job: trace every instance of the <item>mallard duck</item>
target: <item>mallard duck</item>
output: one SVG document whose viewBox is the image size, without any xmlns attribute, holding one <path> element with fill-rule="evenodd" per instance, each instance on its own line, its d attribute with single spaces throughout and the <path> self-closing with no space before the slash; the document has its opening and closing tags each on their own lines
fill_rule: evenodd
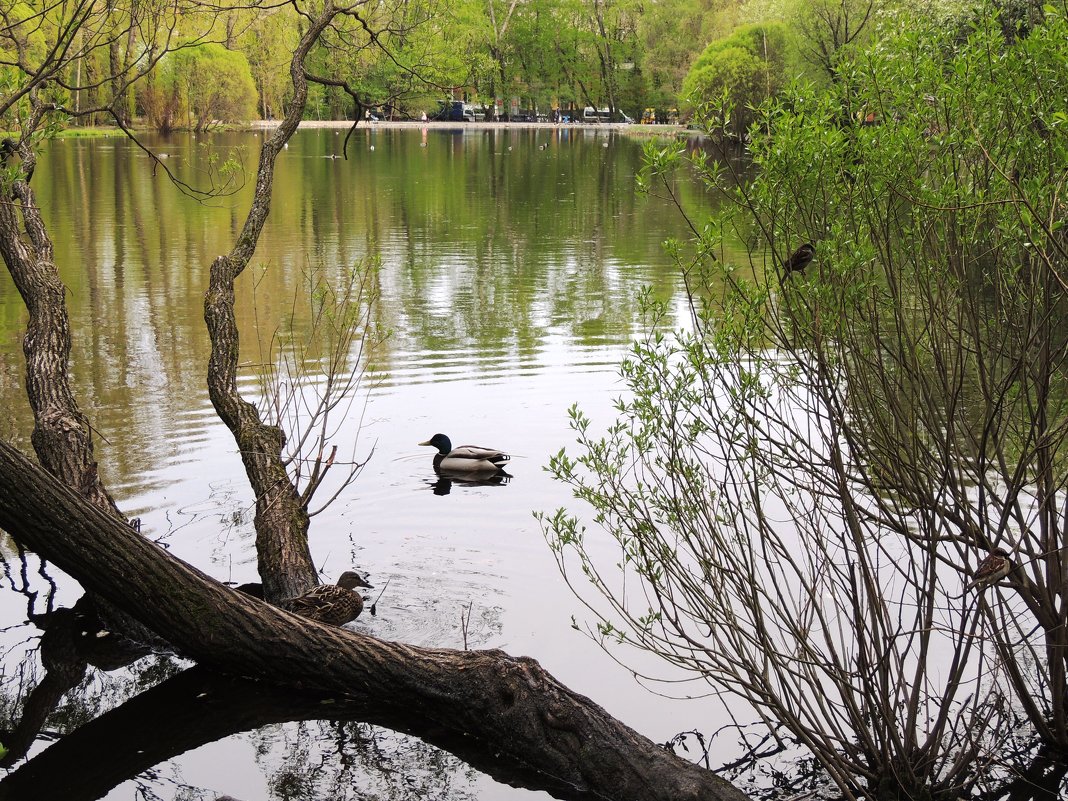
<svg viewBox="0 0 1068 801">
<path fill-rule="evenodd" d="M 435 471 L 447 473 L 468 474 L 478 473 L 487 474 L 504 472 L 503 467 L 510 457 L 501 451 L 483 447 L 466 445 L 453 449 L 450 438 L 438 432 L 426 442 L 418 443 L 423 446 L 431 446 L 438 449 L 433 462 Z"/>
<path fill-rule="evenodd" d="M 284 601 L 281 606 L 291 612 L 319 622 L 340 626 L 357 618 L 363 610 L 364 598 L 354 589 L 358 587 L 372 587 L 355 571 L 346 571 L 339 578 L 336 585 L 319 585 L 301 595 Z"/>
</svg>

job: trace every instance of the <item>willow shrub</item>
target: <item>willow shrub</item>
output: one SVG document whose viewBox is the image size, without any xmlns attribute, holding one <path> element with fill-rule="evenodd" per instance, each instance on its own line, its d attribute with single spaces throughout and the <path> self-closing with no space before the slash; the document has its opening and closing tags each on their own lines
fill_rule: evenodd
<svg viewBox="0 0 1068 801">
<path fill-rule="evenodd" d="M 1068 174 L 1068 30 L 1063 9 L 1046 8 L 1045 19 L 1025 36 L 1006 38 L 994 11 L 966 28 L 885 18 L 871 48 L 850 57 L 833 88 L 794 87 L 761 107 L 750 131 L 752 169 L 737 174 L 731 161 L 650 145 L 645 180 L 652 189 L 671 190 L 673 170 L 688 164 L 720 200 L 709 220 L 692 220 L 693 241 L 671 243 L 691 301 L 692 324 L 671 331 L 664 309 L 650 303 L 651 327 L 621 367 L 628 389 L 606 429 L 573 409 L 577 446 L 552 458 L 549 471 L 572 487 L 577 505 L 540 518 L 563 572 L 589 604 L 606 647 L 649 651 L 752 706 L 773 735 L 803 745 L 844 797 L 952 798 L 1010 782 L 1009 762 L 1028 760 L 1037 746 L 1068 753 L 1065 672 L 1068 647 L 1063 611 L 1068 603 L 1068 512 L 1064 445 L 1068 331 L 1065 217 Z M 1000 584 L 980 589 L 967 586 L 978 561 L 998 545 L 1011 553 L 1016 568 Z M 786 256 L 810 240 L 817 256 L 803 273 L 783 276 Z"/>
</svg>

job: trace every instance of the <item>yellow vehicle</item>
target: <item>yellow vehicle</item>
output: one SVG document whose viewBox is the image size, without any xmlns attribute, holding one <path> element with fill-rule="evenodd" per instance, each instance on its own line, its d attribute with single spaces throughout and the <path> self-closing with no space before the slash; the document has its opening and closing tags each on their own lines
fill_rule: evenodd
<svg viewBox="0 0 1068 801">
<path fill-rule="evenodd" d="M 676 108 L 667 109 L 645 108 L 641 118 L 641 124 L 679 124 L 679 114 Z"/>
</svg>

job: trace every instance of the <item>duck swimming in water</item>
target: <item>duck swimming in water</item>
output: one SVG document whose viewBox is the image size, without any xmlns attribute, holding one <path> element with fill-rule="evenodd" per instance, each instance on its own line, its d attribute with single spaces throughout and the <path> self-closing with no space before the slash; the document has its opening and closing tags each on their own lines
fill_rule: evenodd
<svg viewBox="0 0 1068 801">
<path fill-rule="evenodd" d="M 454 449 L 448 436 L 438 433 L 425 442 L 418 444 L 437 448 L 438 452 L 434 457 L 434 470 L 440 473 L 471 474 L 485 474 L 504 473 L 504 464 L 510 459 L 509 455 L 495 449 L 466 445 Z"/>
</svg>

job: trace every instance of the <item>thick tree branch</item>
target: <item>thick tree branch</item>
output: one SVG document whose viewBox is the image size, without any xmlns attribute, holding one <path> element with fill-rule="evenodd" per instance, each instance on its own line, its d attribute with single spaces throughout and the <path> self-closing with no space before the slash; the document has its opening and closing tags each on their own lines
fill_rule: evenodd
<svg viewBox="0 0 1068 801">
<path fill-rule="evenodd" d="M 557 798 L 586 801 L 604 797 L 572 787 L 531 770 L 528 764 L 503 758 L 496 750 L 453 729 L 436 725 L 417 710 L 400 709 L 386 698 L 342 696 L 273 685 L 224 675 L 196 666 L 144 692 L 68 734 L 0 780 L 0 801 L 95 801 L 120 784 L 190 750 L 235 734 L 282 722 L 322 720 L 327 709 L 330 721 L 359 721 L 414 735 L 456 755 L 504 784 L 547 791 Z M 331 765 L 323 765 L 321 771 L 328 776 Z"/>
<path fill-rule="evenodd" d="M 36 163 L 32 148 L 24 141 L 17 150 L 21 158 L 20 173 L 13 186 L 13 199 L 0 202 L 0 253 L 29 313 L 23 346 L 26 362 L 26 392 L 34 417 L 34 427 L 31 437 L 35 452 L 44 467 L 99 507 L 120 515 L 98 472 L 89 422 L 76 402 L 67 371 L 72 344 L 69 318 L 65 302 L 66 291 L 53 258 L 53 247 L 28 180 Z"/>
<path fill-rule="evenodd" d="M 116 518 L 92 506 L 43 471 L 10 445 L 0 442 L 0 526 L 19 541 L 81 581 L 83 585 L 162 634 L 182 652 L 200 663 L 231 674 L 260 677 L 277 684 L 346 695 L 387 698 L 400 707 L 420 710 L 430 722 L 472 735 L 560 783 L 621 801 L 694 800 L 744 801 L 745 795 L 719 777 L 668 752 L 615 720 L 593 702 L 561 685 L 532 659 L 512 657 L 500 651 L 460 651 L 414 647 L 312 622 L 232 591 L 135 533 Z"/>
</svg>

